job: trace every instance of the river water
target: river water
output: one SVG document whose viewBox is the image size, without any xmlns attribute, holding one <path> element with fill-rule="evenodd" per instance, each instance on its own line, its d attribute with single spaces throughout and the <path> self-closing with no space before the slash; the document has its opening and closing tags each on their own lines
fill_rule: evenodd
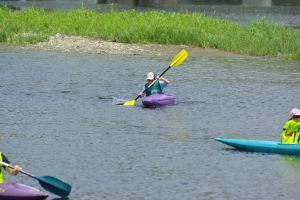
<svg viewBox="0 0 300 200">
<path fill-rule="evenodd" d="M 299 80 L 300 70 L 298 62 L 274 58 L 237 58 L 189 57 L 180 65 L 172 68 L 164 75 L 171 82 L 164 92 L 176 95 L 175 105 L 153 109 L 142 108 L 141 98 L 131 107 L 113 105 L 113 97 L 128 100 L 134 99 L 145 83 L 145 74 L 151 70 L 160 75 L 169 65 L 173 57 L 115 55 L 68 53 L 28 50 L 0 47 L 0 119 L 1 151 L 7 155 L 12 163 L 21 165 L 24 170 L 37 176 L 54 176 L 72 185 L 71 200 L 130 199 L 299 199 L 300 169 L 299 157 L 270 154 L 242 152 L 215 141 L 214 137 L 222 137 L 279 141 L 282 127 L 288 118 L 290 109 L 299 106 Z M 39 184 L 36 180 L 21 174 L 15 177 L 6 175 L 6 181 L 18 182 L 40 188 Z M 281 17 L 286 25 L 296 27 L 299 22 L 289 15 L 274 12 L 270 15 Z M 248 11 L 240 21 L 246 21 L 248 14 L 255 18 L 257 13 Z M 258 8 L 257 10 L 280 8 L 275 6 Z M 49 199 L 58 199 L 55 195 L 50 194 Z M 286 10 L 296 7 L 282 6 Z"/>
<path fill-rule="evenodd" d="M 163 72 L 170 64 L 173 57 L 107 55 L 51 52 L 8 48 L 1 47 L 0 52 L 0 86 L 1 118 L 0 123 L 2 139 L 1 144 L 1 151 L 7 155 L 12 163 L 21 165 L 24 170 L 38 176 L 51 175 L 72 184 L 71 200 L 120 199 L 298 199 L 298 186 L 300 182 L 300 166 L 298 158 L 273 154 L 249 153 L 236 150 L 215 141 L 214 137 L 222 137 L 280 141 L 281 128 L 289 116 L 289 111 L 295 107 L 299 107 L 299 63 L 280 59 L 260 58 L 231 58 L 189 57 L 180 65 L 172 68 L 164 75 L 171 82 L 164 92 L 176 95 L 175 105 L 153 109 L 143 108 L 139 98 L 133 107 L 113 105 L 113 96 L 122 99 L 130 100 L 135 98 L 145 82 L 145 76 L 148 71 Z M 40 189 L 38 181 L 21 174 L 15 177 L 6 175 L 6 181 L 20 182 Z M 49 199 L 57 198 L 51 194 Z"/>
</svg>

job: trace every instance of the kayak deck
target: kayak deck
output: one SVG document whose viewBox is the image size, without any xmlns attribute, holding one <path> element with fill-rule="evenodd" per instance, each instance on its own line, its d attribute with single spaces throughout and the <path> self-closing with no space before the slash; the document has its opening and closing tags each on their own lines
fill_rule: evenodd
<svg viewBox="0 0 300 200">
<path fill-rule="evenodd" d="M 150 106 L 148 107 L 155 106 L 164 106 L 174 104 L 175 100 L 175 97 L 173 95 L 169 94 L 152 94 L 152 95 L 144 97 L 142 101 L 142 104 L 145 106 Z"/>
<path fill-rule="evenodd" d="M 280 142 L 272 141 L 252 140 L 235 139 L 223 138 L 215 138 L 215 140 L 240 150 L 248 151 L 253 152 L 274 153 L 281 154 L 296 155 L 300 155 L 300 144 L 283 144 Z"/>
<path fill-rule="evenodd" d="M 19 183 L 9 182 L 5 182 L 7 183 L 0 184 L 0 200 L 43 200 L 47 198 L 48 196 L 48 194 L 35 188 L 25 185 Z"/>
</svg>

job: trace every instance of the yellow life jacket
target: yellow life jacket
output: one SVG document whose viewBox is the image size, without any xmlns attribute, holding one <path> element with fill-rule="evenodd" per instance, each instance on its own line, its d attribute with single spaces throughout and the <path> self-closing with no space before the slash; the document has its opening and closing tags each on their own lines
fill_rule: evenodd
<svg viewBox="0 0 300 200">
<path fill-rule="evenodd" d="M 2 164 L 0 164 L 0 184 L 4 183 L 4 175 L 3 171 Z M 0 161 L 2 161 L 2 155 L 0 151 Z"/>
<path fill-rule="evenodd" d="M 283 130 L 281 136 L 281 143 L 286 144 L 295 144 L 300 142 L 300 122 L 297 122 L 291 119 L 284 125 Z"/>
</svg>

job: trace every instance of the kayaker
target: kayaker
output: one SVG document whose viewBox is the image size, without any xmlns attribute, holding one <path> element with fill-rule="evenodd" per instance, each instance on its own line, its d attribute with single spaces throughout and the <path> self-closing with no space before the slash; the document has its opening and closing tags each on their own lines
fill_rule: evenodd
<svg viewBox="0 0 300 200">
<path fill-rule="evenodd" d="M 147 77 L 146 77 L 147 83 L 144 85 L 144 87 L 142 91 L 144 91 L 146 88 L 148 88 L 144 93 L 142 92 L 139 93 L 139 95 L 142 98 L 144 96 L 144 93 L 146 94 L 146 96 L 150 96 L 151 94 L 160 94 L 160 93 L 163 93 L 163 89 L 166 88 L 169 83 L 169 81 L 166 79 L 162 77 L 158 76 L 156 77 L 155 74 L 153 72 L 150 72 L 147 74 Z M 155 83 L 153 85 L 151 85 L 155 81 Z M 150 88 L 148 88 L 150 84 L 151 85 Z M 158 81 L 155 81 L 157 79 Z"/>
<path fill-rule="evenodd" d="M 290 119 L 285 123 L 281 136 L 281 142 L 284 144 L 293 144 L 300 143 L 300 110 L 296 108 L 290 111 Z"/>
<path fill-rule="evenodd" d="M 12 176 L 16 176 L 22 169 L 21 167 L 17 165 L 16 165 L 13 170 L 12 168 L 3 166 L 0 163 L 0 184 L 3 183 L 4 183 L 4 174 L 2 169 L 3 169 L 11 174 Z M 1 152 L 0 153 L 0 161 L 2 161 L 8 164 L 10 164 L 10 163 L 7 157 Z M 0 136 L 0 141 L 2 138 L 2 136 Z"/>
</svg>

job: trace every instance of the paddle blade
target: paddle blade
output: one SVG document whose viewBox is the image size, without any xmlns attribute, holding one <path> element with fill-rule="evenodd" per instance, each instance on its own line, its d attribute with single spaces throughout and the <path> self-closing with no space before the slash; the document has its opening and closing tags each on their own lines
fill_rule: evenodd
<svg viewBox="0 0 300 200">
<path fill-rule="evenodd" d="M 68 197 L 71 191 L 71 186 L 68 184 L 54 177 L 48 176 L 44 176 L 42 177 L 36 177 L 36 178 L 39 182 L 42 187 L 47 191 L 54 194 L 63 197 Z"/>
<path fill-rule="evenodd" d="M 135 100 L 130 100 L 132 101 L 128 101 L 123 104 L 125 106 L 134 106 L 135 102 Z"/>
<path fill-rule="evenodd" d="M 176 66 L 180 64 L 187 58 L 188 54 L 186 51 L 186 50 L 183 49 L 183 50 L 178 53 L 173 59 L 170 65 L 170 67 Z"/>
</svg>

